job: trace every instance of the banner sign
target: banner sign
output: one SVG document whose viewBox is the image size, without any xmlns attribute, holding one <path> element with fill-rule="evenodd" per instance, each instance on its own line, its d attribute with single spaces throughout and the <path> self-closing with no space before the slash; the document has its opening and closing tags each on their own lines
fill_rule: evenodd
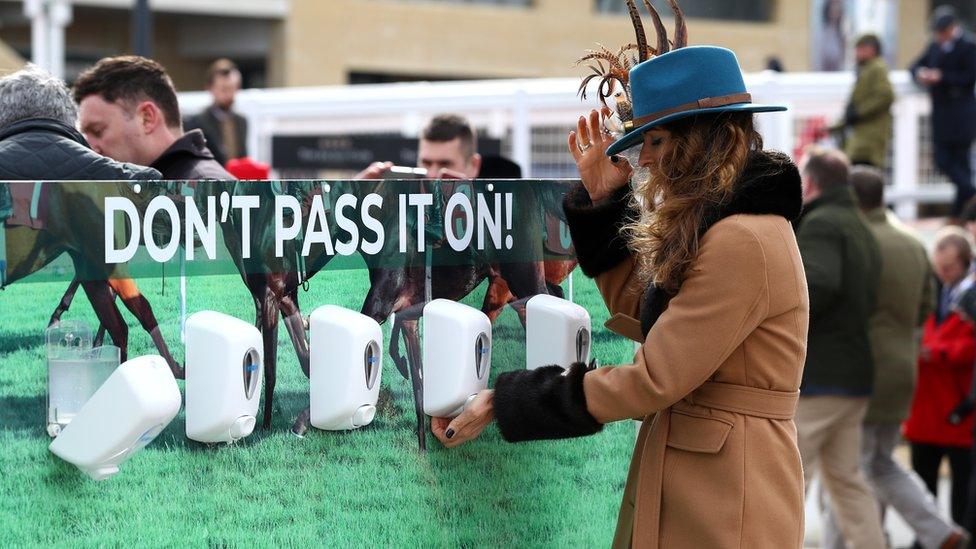
<svg viewBox="0 0 976 549">
<path fill-rule="evenodd" d="M 573 255 L 562 211 L 561 199 L 573 181 L 535 180 L 462 180 L 286 181 L 195 182 L 173 181 L 117 182 L 9 182 L 10 193 L 25 200 L 14 200 L 15 211 L 6 224 L 32 230 L 14 231 L 7 240 L 7 283 L 44 269 L 33 281 L 62 280 L 67 275 L 81 280 L 156 277 L 165 264 L 177 265 L 185 276 L 222 274 L 305 273 L 324 269 L 361 268 L 364 261 L 371 268 L 402 268 L 476 263 L 485 265 L 527 262 Z"/>
</svg>

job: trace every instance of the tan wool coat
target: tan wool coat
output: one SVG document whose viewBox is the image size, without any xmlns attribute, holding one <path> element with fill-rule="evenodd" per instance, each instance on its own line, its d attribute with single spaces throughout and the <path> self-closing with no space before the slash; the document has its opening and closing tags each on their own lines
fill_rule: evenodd
<svg viewBox="0 0 976 549">
<path fill-rule="evenodd" d="M 793 418 L 805 357 L 809 302 L 803 267 L 791 225 L 783 216 L 738 214 L 717 221 L 701 238 L 699 252 L 679 290 L 647 335 L 632 364 L 589 371 L 583 381 L 587 409 L 600 424 L 633 417 L 642 420 L 613 545 L 656 548 L 797 548 L 802 545 L 804 501 L 803 477 Z M 633 257 L 596 276 L 596 282 L 611 313 L 637 319 L 644 288 L 637 278 Z M 622 333 L 633 333 L 636 322 L 619 315 L 607 325 Z"/>
</svg>

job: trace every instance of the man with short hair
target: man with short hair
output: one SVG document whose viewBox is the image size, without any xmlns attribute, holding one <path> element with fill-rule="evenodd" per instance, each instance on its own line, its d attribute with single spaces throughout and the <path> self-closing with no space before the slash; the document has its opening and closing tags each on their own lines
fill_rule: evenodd
<svg viewBox="0 0 976 549">
<path fill-rule="evenodd" d="M 482 160 L 481 155 L 477 153 L 477 134 L 473 127 L 465 117 L 455 114 L 441 114 L 432 118 L 422 131 L 418 147 L 417 167 L 425 169 L 427 179 L 474 179 L 479 176 Z M 393 162 L 375 162 L 354 177 L 356 179 L 375 179 L 383 177 L 393 166 Z M 429 219 L 440 219 L 445 199 L 440 185 L 434 185 L 428 191 L 435 195 Z M 426 227 L 436 248 L 444 238 L 443 232 L 438 223 L 428 223 Z"/>
<path fill-rule="evenodd" d="M 881 269 L 876 308 L 870 322 L 869 336 L 874 365 L 873 392 L 862 427 L 861 465 L 882 505 L 894 507 L 915 532 L 921 546 L 927 548 L 962 548 L 968 540 L 964 532 L 942 517 L 934 498 L 925 490 L 920 478 L 913 472 L 901 466 L 891 455 L 901 439 L 901 422 L 907 418 L 914 391 L 916 362 L 918 354 L 918 331 L 934 307 L 933 274 L 924 245 L 915 234 L 883 206 L 884 180 L 880 170 L 867 167 L 854 167 L 850 179 L 859 205 L 879 246 L 881 258 Z M 824 527 L 824 548 L 844 548 L 831 511 Z"/>
<path fill-rule="evenodd" d="M 855 56 L 857 64 L 855 84 L 845 110 L 843 126 L 851 130 L 846 142 L 845 151 L 853 164 L 865 164 L 880 168 L 883 167 L 892 130 L 892 117 L 890 109 L 894 101 L 894 92 L 888 76 L 888 68 L 882 56 L 882 48 L 880 40 L 876 35 L 868 34 L 859 37 L 855 47 Z"/>
<path fill-rule="evenodd" d="M 230 160 L 247 156 L 247 139 L 248 129 L 247 120 L 233 110 L 236 93 L 241 89 L 242 76 L 237 66 L 230 59 L 219 59 L 210 65 L 206 74 L 206 88 L 211 94 L 213 101 L 211 105 L 202 112 L 185 120 L 187 129 L 200 129 L 203 133 L 215 159 L 225 167 Z"/>
<path fill-rule="evenodd" d="M 798 224 L 796 236 L 806 275 L 810 304 L 810 319 L 806 360 L 795 419 L 798 443 L 807 487 L 818 468 L 845 541 L 856 548 L 883 548 L 885 544 L 877 502 L 860 468 L 861 426 L 872 390 L 873 365 L 868 333 L 869 320 L 875 309 L 881 261 L 877 244 L 856 204 L 849 182 L 849 162 L 841 151 L 812 147 L 806 154 L 801 166 L 804 212 Z"/>
<path fill-rule="evenodd" d="M 479 176 L 482 159 L 477 150 L 477 134 L 466 118 L 452 114 L 443 114 L 433 118 L 422 132 L 418 152 L 418 167 L 428 169 L 428 177 L 443 177 L 448 174 L 460 179 L 473 179 Z"/>
<path fill-rule="evenodd" d="M 955 11 L 951 6 L 941 6 L 934 11 L 931 22 L 935 39 L 909 69 L 918 85 L 928 88 L 932 107 L 932 124 L 935 162 L 939 170 L 945 174 L 957 188 L 951 216 L 957 219 L 968 200 L 976 195 L 976 189 L 973 185 L 973 174 L 970 157 L 973 140 L 976 135 L 976 97 L 973 92 L 976 87 L 976 42 L 964 32 L 958 21 Z"/>
<path fill-rule="evenodd" d="M 80 129 L 96 151 L 119 161 L 148 165 L 159 170 L 165 179 L 178 180 L 218 179 L 229 180 L 234 178 L 214 159 L 201 130 L 183 131 L 175 88 L 164 68 L 153 60 L 137 56 L 121 56 L 103 59 L 80 75 L 75 84 L 74 97 L 80 106 Z"/>
<path fill-rule="evenodd" d="M 422 131 L 418 145 L 417 167 L 427 170 L 427 177 L 433 179 L 473 179 L 478 177 L 482 162 L 481 155 L 477 153 L 477 134 L 470 122 L 462 116 L 455 114 L 441 114 L 432 118 Z M 382 177 L 393 166 L 393 162 L 375 162 L 354 177 L 358 179 L 374 179 Z"/>
</svg>

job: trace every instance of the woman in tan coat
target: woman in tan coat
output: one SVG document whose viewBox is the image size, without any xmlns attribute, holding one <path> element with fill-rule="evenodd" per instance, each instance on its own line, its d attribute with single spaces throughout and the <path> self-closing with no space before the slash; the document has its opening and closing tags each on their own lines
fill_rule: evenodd
<svg viewBox="0 0 976 549">
<path fill-rule="evenodd" d="M 658 55 L 637 65 L 629 72 L 632 105 L 617 105 L 628 133 L 614 142 L 605 126 L 608 109 L 582 117 L 568 141 L 583 180 L 563 201 L 581 268 L 595 280 L 613 317 L 607 327 L 643 343 L 632 364 L 594 369 L 580 363 L 500 374 L 494 390 L 484 391 L 456 419 L 435 418 L 432 430 L 447 447 L 474 438 L 494 418 L 507 441 L 583 436 L 599 431 L 604 423 L 632 418 L 643 419 L 620 512 L 614 545 L 658 548 L 795 548 L 803 545 L 803 479 L 793 419 L 805 355 L 809 303 L 804 272 L 790 222 L 801 213 L 801 187 L 798 171 L 785 155 L 762 151 L 762 139 L 753 127 L 752 113 L 783 109 L 751 103 L 733 52 L 715 47 L 685 47 L 681 17 L 673 51 L 667 54 L 668 40 L 658 41 Z M 649 177 L 629 188 L 630 164 L 616 154 L 641 144 L 638 164 L 649 169 Z"/>
</svg>

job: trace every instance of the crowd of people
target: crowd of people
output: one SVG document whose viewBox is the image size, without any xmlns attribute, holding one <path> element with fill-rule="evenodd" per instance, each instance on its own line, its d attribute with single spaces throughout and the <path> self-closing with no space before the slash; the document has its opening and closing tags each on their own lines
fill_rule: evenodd
<svg viewBox="0 0 976 549">
<path fill-rule="evenodd" d="M 825 506 L 825 547 L 886 547 L 882 524 L 884 507 L 893 507 L 915 531 L 920 547 L 962 547 L 967 542 L 975 493 L 970 484 L 973 421 L 969 404 L 976 346 L 970 315 L 961 306 L 971 286 L 972 236 L 957 226 L 948 226 L 938 233 L 930 260 L 920 239 L 884 206 L 884 177 L 879 170 L 865 166 L 850 167 L 847 157 L 836 149 L 811 149 L 801 165 L 804 193 L 804 213 L 795 228 L 810 295 L 810 323 L 807 355 L 796 418 L 799 445 L 807 486 L 816 474 L 820 476 Z M 951 466 L 951 517 L 943 517 L 935 504 L 940 467 L 945 458 Z M 910 443 L 912 471 L 892 457 L 903 436 Z"/>
<path fill-rule="evenodd" d="M 957 187 L 951 223 L 939 232 L 930 257 L 920 239 L 885 207 L 883 171 L 892 127 L 891 108 L 894 96 L 878 37 L 867 35 L 857 41 L 858 78 L 837 131 L 846 135 L 842 149 L 813 147 L 801 161 L 802 214 L 793 224 L 809 298 L 809 326 L 795 424 L 805 487 L 819 474 L 822 490 L 825 547 L 885 548 L 884 509 L 893 507 L 915 531 L 920 548 L 965 547 L 976 528 L 976 455 L 973 451 L 976 290 L 973 239 L 976 235 L 976 201 L 969 155 L 976 128 L 976 44 L 961 29 L 952 11 L 939 9 L 933 19 L 934 41 L 912 67 L 912 75 L 932 95 L 935 162 Z M 0 78 L 0 180 L 233 179 L 229 162 L 247 156 L 247 121 L 233 111 L 234 93 L 241 85 L 241 73 L 227 59 L 215 62 L 206 78 L 215 102 L 202 113 L 183 121 L 175 89 L 164 68 L 153 60 L 127 56 L 103 59 L 79 76 L 72 89 L 34 67 Z M 418 164 L 432 177 L 472 178 L 486 175 L 473 127 L 461 116 L 437 116 L 421 135 Z M 579 164 L 597 143 L 598 127 L 582 120 L 570 143 Z M 951 471 L 951 516 L 941 515 L 935 497 L 944 460 Z M 359 174 L 360 178 L 381 178 L 393 164 L 376 162 Z M 911 469 L 900 463 L 893 454 L 903 439 L 909 441 Z M 786 171 L 788 160 L 748 158 L 742 169 L 767 161 Z M 597 197 L 591 192 L 592 204 L 614 204 L 616 194 Z M 662 138 L 649 129 L 646 144 Z M 630 174 L 617 164 L 619 179 Z M 618 419 L 616 408 L 603 419 Z M 699 129 L 670 126 L 693 134 Z M 778 319 L 795 328 L 793 318 Z M 765 334 L 774 340 L 786 332 Z"/>
</svg>

